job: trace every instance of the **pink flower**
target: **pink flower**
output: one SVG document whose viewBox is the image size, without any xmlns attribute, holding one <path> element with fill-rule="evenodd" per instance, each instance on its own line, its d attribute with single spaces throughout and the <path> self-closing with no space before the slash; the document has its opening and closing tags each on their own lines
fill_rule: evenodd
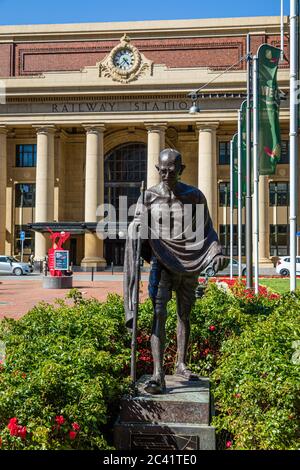
<svg viewBox="0 0 300 470">
<path fill-rule="evenodd" d="M 241 394 L 240 393 L 236 393 L 235 396 L 236 398 L 240 398 L 241 396 Z"/>
<path fill-rule="evenodd" d="M 226 448 L 230 448 L 232 445 L 232 440 L 231 442 L 230 440 L 226 442 Z"/>
<path fill-rule="evenodd" d="M 80 429 L 80 427 L 78 423 L 76 422 L 74 422 L 73 424 L 72 422 L 72 426 L 73 430 L 78 432 Z"/>
<path fill-rule="evenodd" d="M 64 424 L 65 423 L 65 419 L 61 414 L 60 416 L 56 416 L 55 419 L 55 420 L 58 425 L 59 426 Z"/>
<path fill-rule="evenodd" d="M 74 431 L 70 431 L 69 434 L 70 440 L 74 440 L 76 438 L 77 434 L 78 433 Z"/>
</svg>

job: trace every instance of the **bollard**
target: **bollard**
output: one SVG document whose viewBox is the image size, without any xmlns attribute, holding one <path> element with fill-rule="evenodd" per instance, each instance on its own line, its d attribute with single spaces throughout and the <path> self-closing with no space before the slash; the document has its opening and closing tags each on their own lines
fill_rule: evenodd
<svg viewBox="0 0 300 470">
<path fill-rule="evenodd" d="M 112 261 L 111 263 L 111 273 L 113 276 L 114 272 L 114 265 Z"/>
<path fill-rule="evenodd" d="M 94 267 L 90 268 L 92 269 L 91 274 L 91 280 L 93 283 L 94 279 Z"/>
</svg>

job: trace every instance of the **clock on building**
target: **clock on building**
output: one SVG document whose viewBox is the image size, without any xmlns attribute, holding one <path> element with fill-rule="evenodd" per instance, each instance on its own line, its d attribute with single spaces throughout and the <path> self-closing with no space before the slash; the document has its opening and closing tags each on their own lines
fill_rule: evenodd
<svg viewBox="0 0 300 470">
<path fill-rule="evenodd" d="M 100 62 L 99 75 L 108 77 L 118 82 L 125 83 L 135 80 L 140 76 L 148 71 L 148 72 L 152 73 L 152 62 L 145 57 L 131 42 L 130 38 L 125 33 L 121 39 L 119 44 L 114 47 L 106 58 Z"/>
<path fill-rule="evenodd" d="M 132 68 L 134 64 L 135 60 L 133 51 L 132 51 L 127 47 L 119 50 L 114 54 L 113 61 L 114 66 L 122 70 L 128 70 Z"/>
</svg>

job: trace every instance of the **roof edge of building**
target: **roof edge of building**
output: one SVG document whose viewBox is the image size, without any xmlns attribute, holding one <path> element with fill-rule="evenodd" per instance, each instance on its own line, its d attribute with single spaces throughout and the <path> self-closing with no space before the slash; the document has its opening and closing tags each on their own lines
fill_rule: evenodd
<svg viewBox="0 0 300 470">
<path fill-rule="evenodd" d="M 196 31 L 204 31 L 208 29 L 216 31 L 220 30 L 257 30 L 280 27 L 280 16 L 258 16 L 256 17 L 213 18 L 201 19 L 154 20 L 118 22 L 69 23 L 51 24 L 13 25 L 0 25 L 0 37 L 11 36 L 15 38 L 27 36 L 52 36 L 56 34 L 60 34 L 64 36 L 72 35 L 77 36 L 89 34 L 105 34 L 109 33 L 113 34 L 126 32 L 141 33 L 169 32 Z M 284 20 L 286 24 L 289 18 L 285 16 Z"/>
</svg>

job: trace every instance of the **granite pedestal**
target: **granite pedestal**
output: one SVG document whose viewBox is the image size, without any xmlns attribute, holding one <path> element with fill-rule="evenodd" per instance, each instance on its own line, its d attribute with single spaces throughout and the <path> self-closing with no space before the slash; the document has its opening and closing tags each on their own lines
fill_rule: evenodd
<svg viewBox="0 0 300 470">
<path fill-rule="evenodd" d="M 72 288 L 73 282 L 73 277 L 71 276 L 63 276 L 59 277 L 51 276 L 44 276 L 43 279 L 43 288 L 48 289 L 68 289 Z"/>
<path fill-rule="evenodd" d="M 144 449 L 151 450 L 215 450 L 215 429 L 210 425 L 212 410 L 209 387 L 209 379 L 200 377 L 198 381 L 188 381 L 178 376 L 166 376 L 167 393 L 162 395 L 154 395 L 143 392 L 144 384 L 151 376 L 144 376 L 137 382 L 137 397 L 122 397 L 120 414 L 114 428 L 114 435 L 115 447 L 120 450 Z"/>
</svg>

